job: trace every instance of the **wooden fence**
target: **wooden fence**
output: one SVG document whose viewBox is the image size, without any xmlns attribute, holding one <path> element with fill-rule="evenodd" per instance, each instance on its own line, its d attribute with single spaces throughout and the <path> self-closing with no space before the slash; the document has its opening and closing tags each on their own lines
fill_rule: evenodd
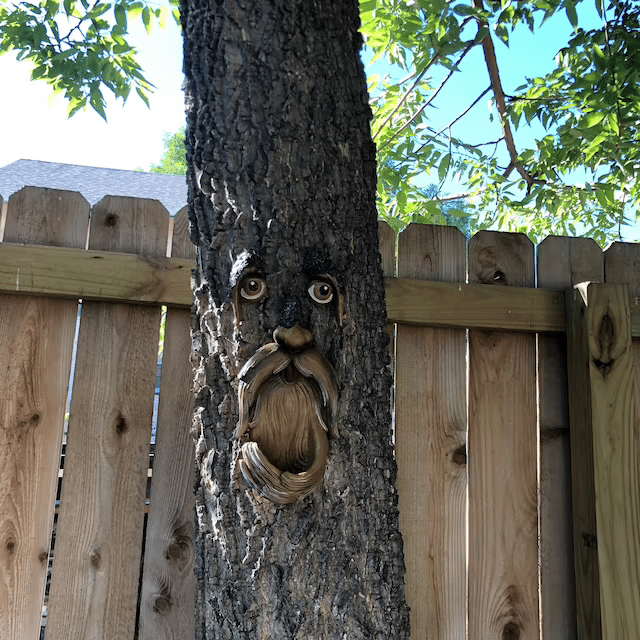
<svg viewBox="0 0 640 640">
<path fill-rule="evenodd" d="M 415 225 L 397 237 L 383 224 L 380 231 L 395 368 L 395 430 L 399 494 L 413 640 L 637 640 L 640 636 L 640 506 L 638 444 L 640 345 L 631 339 L 640 337 L 640 245 L 615 244 L 603 253 L 591 240 L 550 237 L 535 248 L 523 235 L 483 232 L 467 241 L 455 228 Z M 27 187 L 10 198 L 0 258 L 0 639 L 35 640 L 40 636 L 45 604 L 46 640 L 193 638 L 193 526 L 189 316 L 192 251 L 187 236 L 184 210 L 172 221 L 158 202 L 108 196 L 91 209 L 79 194 Z M 161 304 L 167 309 L 156 431 L 152 438 Z M 65 416 L 75 343 L 77 347 L 67 430 Z"/>
</svg>

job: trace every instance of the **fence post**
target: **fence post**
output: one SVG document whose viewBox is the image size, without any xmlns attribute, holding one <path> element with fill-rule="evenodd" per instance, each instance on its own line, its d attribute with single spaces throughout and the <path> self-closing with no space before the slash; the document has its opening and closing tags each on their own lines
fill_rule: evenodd
<svg viewBox="0 0 640 640">
<path fill-rule="evenodd" d="M 630 316 L 629 289 L 627 285 L 583 283 L 567 293 L 568 361 L 572 459 L 579 637 L 585 640 L 605 639 L 630 640 L 640 637 L 640 538 L 638 531 L 640 504 L 638 433 L 634 404 L 635 388 Z"/>
</svg>

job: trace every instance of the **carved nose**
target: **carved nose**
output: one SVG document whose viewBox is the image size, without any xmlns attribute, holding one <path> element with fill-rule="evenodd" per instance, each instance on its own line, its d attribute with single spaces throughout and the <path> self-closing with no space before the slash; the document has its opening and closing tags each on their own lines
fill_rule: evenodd
<svg viewBox="0 0 640 640">
<path fill-rule="evenodd" d="M 298 323 L 292 327 L 288 328 L 280 326 L 275 329 L 273 336 L 278 345 L 286 349 L 298 351 L 310 347 L 312 343 L 312 335 L 310 331 L 301 327 Z"/>
<path fill-rule="evenodd" d="M 278 325 L 282 327 L 291 328 L 295 325 L 301 323 L 301 316 L 299 303 L 295 300 L 289 299 L 285 301 L 278 323 Z"/>
</svg>

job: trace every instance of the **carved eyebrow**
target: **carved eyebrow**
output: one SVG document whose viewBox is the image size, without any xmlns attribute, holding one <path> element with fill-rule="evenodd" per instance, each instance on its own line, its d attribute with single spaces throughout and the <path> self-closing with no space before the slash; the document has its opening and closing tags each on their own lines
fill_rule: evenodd
<svg viewBox="0 0 640 640">
<path fill-rule="evenodd" d="M 231 288 L 235 287 L 239 281 L 247 275 L 258 275 L 263 276 L 263 271 L 259 260 L 257 256 L 246 253 L 242 253 L 236 260 L 232 267 L 230 277 L 230 282 Z"/>
</svg>

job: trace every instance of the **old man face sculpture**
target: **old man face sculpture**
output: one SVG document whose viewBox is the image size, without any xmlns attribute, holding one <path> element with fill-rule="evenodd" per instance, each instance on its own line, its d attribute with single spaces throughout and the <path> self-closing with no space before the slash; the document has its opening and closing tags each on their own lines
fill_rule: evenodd
<svg viewBox="0 0 640 640">
<path fill-rule="evenodd" d="M 276 504 L 291 503 L 306 495 L 322 480 L 328 458 L 329 438 L 337 438 L 336 416 L 338 397 L 338 385 L 333 367 L 315 345 L 312 317 L 317 317 L 320 309 L 327 319 L 332 316 L 339 324 L 342 316 L 342 297 L 336 280 L 328 273 L 300 273 L 272 287 L 262 269 L 244 258 L 238 267 L 233 290 L 233 301 L 236 323 L 242 323 L 258 306 L 269 304 L 276 312 L 277 322 L 267 343 L 260 347 L 243 366 L 238 377 L 239 421 L 233 437 L 241 442 L 239 465 L 246 482 Z"/>
</svg>

